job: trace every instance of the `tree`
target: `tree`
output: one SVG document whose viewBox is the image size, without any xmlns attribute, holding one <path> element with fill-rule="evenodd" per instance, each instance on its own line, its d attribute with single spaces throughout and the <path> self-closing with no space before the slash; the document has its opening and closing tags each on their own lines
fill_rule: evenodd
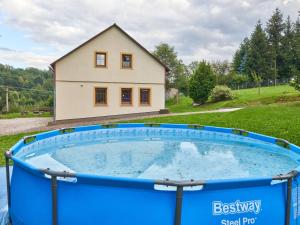
<svg viewBox="0 0 300 225">
<path fill-rule="evenodd" d="M 187 66 L 188 76 L 191 77 L 191 76 L 195 71 L 198 67 L 200 62 L 198 61 L 193 61 Z"/>
<path fill-rule="evenodd" d="M 282 62 L 282 64 L 280 68 L 279 69 L 279 74 L 281 74 L 281 77 L 286 78 L 290 78 L 294 75 L 292 74 L 293 66 L 293 60 L 295 56 L 293 53 L 293 47 L 294 36 L 292 24 L 289 16 L 288 15 L 286 22 L 285 21 L 284 35 L 282 39 L 282 44 L 280 47 L 280 58 Z"/>
<path fill-rule="evenodd" d="M 232 71 L 226 76 L 225 77 L 224 84 L 231 87 L 236 87 L 234 88 L 238 89 L 245 83 L 249 80 L 248 76 L 245 74 L 241 74 L 234 72 L 236 71 Z"/>
<path fill-rule="evenodd" d="M 291 71 L 292 69 L 293 78 L 291 83 L 295 88 L 296 90 L 300 91 L 300 50 L 300 11 L 297 19 L 294 25 L 293 34 L 292 49 L 293 53 L 292 53 L 294 57 L 293 58 L 292 67 Z"/>
<path fill-rule="evenodd" d="M 254 72 L 258 74 L 265 80 L 269 79 L 270 71 L 270 61 L 269 48 L 265 31 L 262 29 L 262 25 L 260 21 L 258 21 L 254 31 L 251 36 L 249 45 L 248 60 L 248 66 L 251 72 L 251 76 L 253 72 Z"/>
<path fill-rule="evenodd" d="M 182 70 L 181 72 L 177 77 L 175 81 L 175 86 L 179 91 L 179 92 L 184 94 L 186 96 L 190 95 L 189 94 L 189 86 L 188 81 L 189 83 L 189 77 L 187 69 L 185 65 L 183 65 L 182 68 L 183 72 Z"/>
<path fill-rule="evenodd" d="M 283 16 L 281 12 L 277 7 L 275 11 L 267 23 L 266 32 L 267 32 L 268 40 L 270 46 L 272 63 L 273 77 L 276 86 L 276 80 L 277 78 L 282 76 L 282 74 L 278 74 L 278 68 L 282 66 L 282 63 L 280 63 L 280 56 L 281 58 L 280 51 L 280 46 L 282 43 L 282 34 L 284 29 Z"/>
<path fill-rule="evenodd" d="M 232 69 L 235 73 L 247 75 L 251 80 L 253 71 L 260 75 L 263 80 L 273 79 L 275 86 L 278 78 L 287 80 L 293 77 L 297 80 L 296 78 L 300 72 L 300 11 L 296 21 L 293 24 L 290 18 L 289 15 L 284 23 L 283 16 L 280 10 L 276 9 L 266 25 L 266 29 L 263 29 L 262 24 L 259 22 L 256 26 L 254 31 L 251 35 L 250 40 L 245 38 L 238 49 L 233 56 Z M 226 79 L 230 81 L 231 79 Z M 230 78 L 230 76 L 226 77 Z"/>
<path fill-rule="evenodd" d="M 291 68 L 292 74 L 296 83 L 297 83 L 297 79 L 299 84 L 300 80 L 300 41 L 300 11 L 298 17 L 294 24 L 293 28 L 293 32 L 292 51 L 292 56 L 293 54 L 292 64 Z"/>
<path fill-rule="evenodd" d="M 216 77 L 216 83 L 219 84 L 224 84 L 224 77 L 230 72 L 231 66 L 230 68 L 230 64 L 227 60 L 221 61 L 217 60 L 219 61 L 213 61 L 211 64 L 212 69 Z"/>
<path fill-rule="evenodd" d="M 206 102 L 212 90 L 215 86 L 215 76 L 210 65 L 206 61 L 202 61 L 191 77 L 189 82 L 189 86 L 190 96 L 193 100 L 195 103 L 202 104 Z"/>
<path fill-rule="evenodd" d="M 178 88 L 180 92 L 187 89 L 187 87 L 183 87 L 180 82 L 181 80 L 185 80 L 186 72 L 185 66 L 182 61 L 178 58 L 177 54 L 175 51 L 174 47 L 170 46 L 166 43 L 161 43 L 155 47 L 153 54 L 162 62 L 169 68 L 168 76 L 166 78 L 166 88 L 168 89 L 172 87 Z"/>
<path fill-rule="evenodd" d="M 252 78 L 256 85 L 257 88 L 258 86 L 258 93 L 260 96 L 261 90 L 260 92 L 262 80 L 261 76 L 259 76 L 254 70 L 252 73 Z"/>
<path fill-rule="evenodd" d="M 234 72 L 242 74 L 247 74 L 250 76 L 249 72 L 248 63 L 249 48 L 250 42 L 248 38 L 245 38 L 241 44 L 239 48 L 235 53 L 233 57 L 233 61 L 232 66 Z"/>
<path fill-rule="evenodd" d="M 5 109 L 6 102 L 5 89 L 7 85 L 9 88 L 9 97 L 10 111 L 19 111 L 26 107 L 31 106 L 31 108 L 40 106 L 44 106 L 48 104 L 47 100 L 53 96 L 53 80 L 51 72 L 48 70 L 41 70 L 34 68 L 30 68 L 22 69 L 0 64 L 0 112 Z"/>
</svg>

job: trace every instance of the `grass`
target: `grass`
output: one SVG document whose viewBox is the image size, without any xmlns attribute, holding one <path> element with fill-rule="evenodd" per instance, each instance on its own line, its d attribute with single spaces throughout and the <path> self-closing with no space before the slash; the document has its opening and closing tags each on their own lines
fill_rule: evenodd
<svg viewBox="0 0 300 225">
<path fill-rule="evenodd" d="M 172 100 L 167 101 L 167 106 L 171 112 L 188 112 L 210 110 L 222 108 L 239 107 L 253 106 L 256 105 L 266 105 L 276 103 L 283 103 L 287 102 L 300 101 L 300 93 L 295 90 L 294 88 L 287 85 L 278 86 L 266 87 L 261 88 L 261 93 L 262 94 L 258 95 L 258 89 L 256 88 L 237 90 L 233 91 L 234 99 L 226 101 L 218 102 L 214 103 L 209 101 L 209 102 L 203 105 L 199 106 L 192 106 L 193 101 L 188 97 L 181 96 L 179 100 L 179 104 Z"/>
<path fill-rule="evenodd" d="M 6 119 L 23 118 L 40 117 L 51 117 L 50 113 L 49 112 L 45 112 L 41 114 L 37 115 L 36 115 L 31 112 L 30 112 L 26 115 L 21 115 L 21 113 L 12 113 L 0 114 L 0 119 Z"/>
<path fill-rule="evenodd" d="M 166 123 L 179 123 L 196 124 L 217 126 L 226 127 L 238 128 L 260 133 L 276 137 L 285 139 L 300 146 L 300 102 L 295 103 L 275 104 L 263 106 L 253 106 L 237 111 L 226 113 L 199 114 L 179 116 L 174 116 L 151 118 L 141 120 L 131 121 L 129 122 L 143 122 Z"/>
<path fill-rule="evenodd" d="M 12 135 L 10 135 L 0 136 L 0 166 L 4 166 L 5 165 L 5 161 L 4 152 L 8 150 L 17 142 L 22 138 L 25 136 L 33 134 L 38 132 L 32 132 L 28 133 L 23 133 Z"/>
</svg>

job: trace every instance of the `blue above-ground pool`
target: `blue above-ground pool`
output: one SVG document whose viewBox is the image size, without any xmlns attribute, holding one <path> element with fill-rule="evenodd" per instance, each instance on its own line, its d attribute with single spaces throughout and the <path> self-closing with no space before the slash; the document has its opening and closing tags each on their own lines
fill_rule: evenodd
<svg viewBox="0 0 300 225">
<path fill-rule="evenodd" d="M 25 137 L 21 140 L 6 153 L 7 168 L 11 159 L 13 163 L 13 169 L 10 181 L 7 186 L 9 215 L 12 225 L 18 225 L 132 225 L 258 225 L 296 225 L 300 222 L 298 176 L 300 161 L 300 148 L 284 140 L 237 129 L 195 125 L 171 124 L 106 124 L 62 129 Z M 10 176 L 8 169 L 7 178 Z"/>
</svg>

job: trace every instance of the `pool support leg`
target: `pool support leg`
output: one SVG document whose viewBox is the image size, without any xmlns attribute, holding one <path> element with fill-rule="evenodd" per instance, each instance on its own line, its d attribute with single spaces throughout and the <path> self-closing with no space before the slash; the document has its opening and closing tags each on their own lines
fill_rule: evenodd
<svg viewBox="0 0 300 225">
<path fill-rule="evenodd" d="M 176 197 L 176 201 L 175 216 L 175 220 L 174 225 L 181 225 L 182 208 L 183 194 L 183 186 L 177 186 Z"/>
<path fill-rule="evenodd" d="M 45 174 L 46 174 L 51 177 L 51 183 L 52 201 L 52 225 L 58 225 L 58 209 L 57 204 L 58 206 L 57 197 L 57 186 L 58 188 L 57 178 L 60 177 L 64 178 L 69 177 L 76 177 L 76 174 L 67 172 L 65 171 L 52 171 L 48 168 L 49 169 L 41 169 L 40 171 Z"/>
<path fill-rule="evenodd" d="M 11 155 L 7 152 L 4 153 L 5 157 L 6 173 L 6 178 L 7 194 L 7 200 L 8 208 L 8 212 L 10 211 L 11 201 L 11 196 L 10 179 L 10 175 L 9 162 Z M 8 215 L 9 217 L 9 224 L 13 223 L 11 221 L 11 219 L 10 214 Z"/>
<path fill-rule="evenodd" d="M 292 185 L 293 177 L 289 177 L 291 178 L 288 178 L 287 183 L 287 197 L 286 208 L 285 225 L 290 225 L 291 208 L 292 191 Z"/>
<path fill-rule="evenodd" d="M 52 198 L 52 225 L 58 225 L 57 214 L 57 176 L 55 175 L 51 175 L 51 182 Z"/>
</svg>

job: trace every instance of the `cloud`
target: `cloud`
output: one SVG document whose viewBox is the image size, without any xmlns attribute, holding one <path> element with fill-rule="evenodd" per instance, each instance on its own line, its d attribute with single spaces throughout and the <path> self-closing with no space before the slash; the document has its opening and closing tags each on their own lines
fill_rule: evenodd
<svg viewBox="0 0 300 225">
<path fill-rule="evenodd" d="M 249 36 L 259 18 L 264 22 L 269 18 L 275 8 L 279 7 L 286 15 L 290 15 L 295 18 L 300 5 L 300 0 L 243 0 L 239 1 L 233 0 L 154 0 L 150 1 L 146 0 L 112 0 L 108 1 L 102 0 L 54 0 L 50 1 L 36 0 L 0 0 L 0 12 L 3 16 L 3 23 L 23 32 L 31 40 L 56 49 L 56 58 L 80 44 L 93 35 L 115 22 L 117 23 L 148 49 L 153 50 L 155 45 L 161 42 L 166 42 L 174 46 L 181 58 L 187 63 L 193 60 L 204 59 L 213 60 L 231 59 L 233 53 L 245 36 Z M 32 60 L 39 59 L 32 55 Z M 45 61 L 48 56 L 41 56 Z"/>
<path fill-rule="evenodd" d="M 0 51 L 4 51 L 11 52 L 17 51 L 16 50 L 5 47 L 1 47 L 0 45 Z"/>
<path fill-rule="evenodd" d="M 2 48 L 0 48 L 0 61 L 2 64 L 15 65 L 19 67 L 35 67 L 44 69 L 48 68 L 50 62 L 54 61 L 55 57 L 56 56 L 44 55 L 38 54 L 26 51 L 7 50 Z"/>
</svg>

